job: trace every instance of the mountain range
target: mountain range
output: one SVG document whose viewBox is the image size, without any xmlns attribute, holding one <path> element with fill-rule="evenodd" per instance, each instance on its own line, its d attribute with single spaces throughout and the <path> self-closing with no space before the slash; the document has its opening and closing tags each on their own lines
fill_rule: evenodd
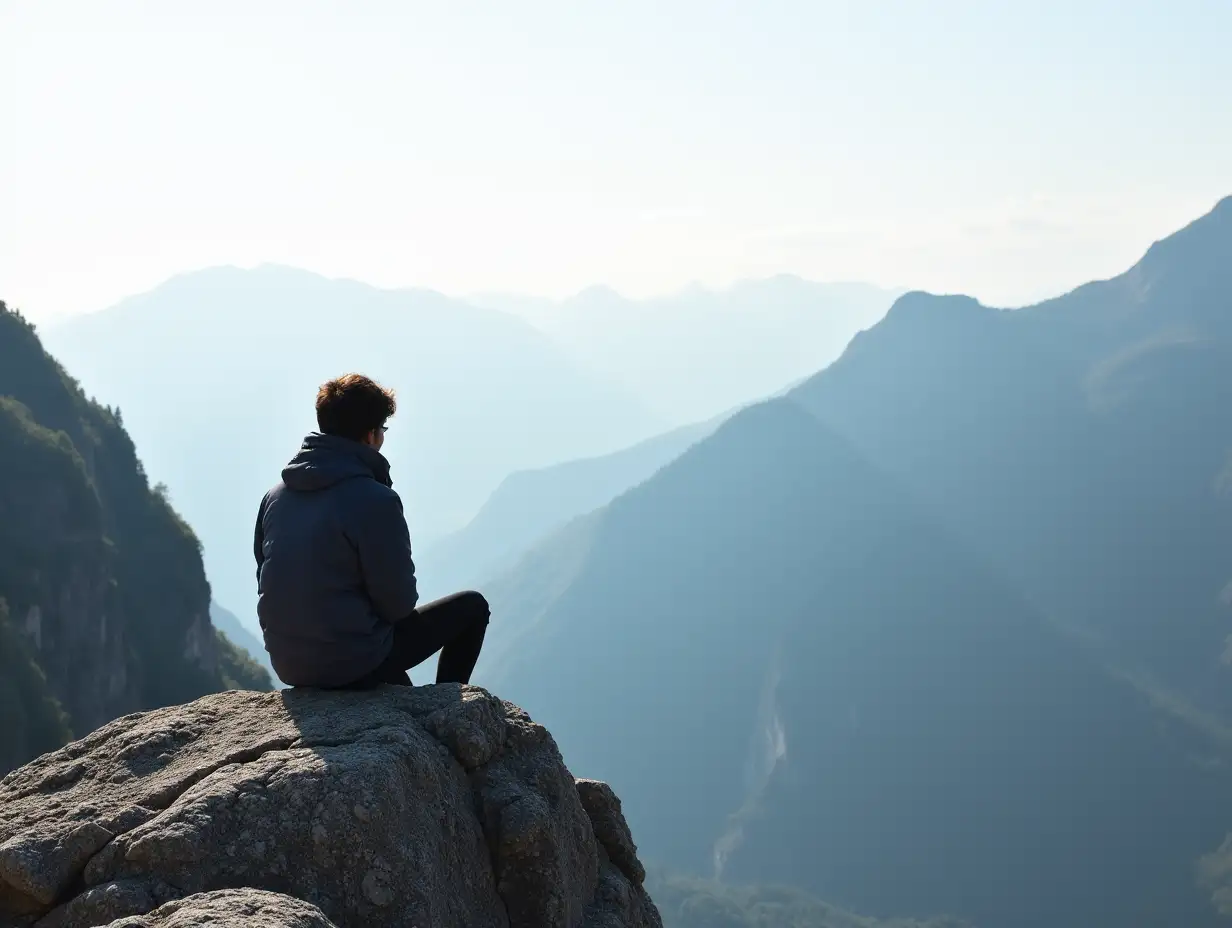
<svg viewBox="0 0 1232 928">
<path fill-rule="evenodd" d="M 583 371 L 543 334 L 512 316 L 449 299 L 429 291 L 389 291 L 281 267 L 266 266 L 251 270 L 220 268 L 179 276 L 149 292 L 49 329 L 45 341 L 92 395 L 121 409 L 152 477 L 168 486 L 171 497 L 201 538 L 214 598 L 254 629 L 255 588 L 250 537 L 256 506 L 306 433 L 316 428 L 312 402 L 320 382 L 351 370 L 361 370 L 397 390 L 401 403 L 387 438 L 395 479 L 419 545 L 464 525 L 496 485 L 511 472 L 618 449 L 662 430 L 664 424 L 625 391 Z"/>
<path fill-rule="evenodd" d="M 706 879 L 661 878 L 677 923 L 745 925 L 770 918 L 870 924 L 933 913 L 986 928 L 1218 925 L 1232 898 L 1232 638 L 1232 198 L 1151 248 L 1129 271 L 1034 306 L 1001 311 L 962 296 L 907 292 L 801 381 L 796 361 L 730 404 L 719 389 L 692 394 L 662 373 L 690 356 L 678 342 L 658 358 L 662 403 L 612 372 L 637 366 L 586 356 L 542 306 L 537 325 L 419 291 L 391 293 L 274 268 L 194 274 L 75 326 L 76 350 L 93 357 L 91 393 L 125 388 L 125 412 L 92 402 L 42 350 L 25 320 L 0 313 L 0 438 L 8 442 L 1 508 L 0 660 L 6 661 L 0 704 L 27 753 L 116 711 L 261 677 L 214 629 L 209 603 L 251 584 L 245 480 L 261 492 L 304 427 L 313 386 L 340 351 L 399 388 L 404 354 L 347 340 L 357 333 L 429 332 L 433 364 L 421 360 L 406 402 L 442 389 L 435 412 L 467 393 L 433 365 L 490 323 L 490 363 L 513 378 L 496 411 L 470 399 L 474 445 L 406 470 L 413 533 L 418 495 L 441 488 L 420 551 L 425 584 L 480 586 L 494 606 L 477 680 L 551 728 L 575 774 L 611 781 L 647 859 Z M 178 513 L 181 497 L 201 515 L 225 560 L 223 584 L 206 583 L 198 541 Z M 129 417 L 143 422 L 163 474 L 182 468 L 166 487 L 145 476 L 127 433 Z M 629 302 L 597 290 L 573 305 L 597 308 L 577 331 L 603 331 Z M 533 360 L 536 398 L 555 396 L 531 428 L 516 383 Z M 406 442 L 466 431 L 408 415 Z M 724 365 L 697 340 L 697 384 Z M 355 325 L 328 327 L 342 307 L 356 307 Z M 637 354 L 614 337 L 611 358 Z M 507 334 L 526 347 L 509 361 Z"/>
<path fill-rule="evenodd" d="M 907 293 L 835 362 L 787 395 L 740 412 L 643 482 L 526 551 L 486 589 L 495 609 L 482 679 L 550 724 L 580 773 L 608 778 L 620 792 L 648 857 L 674 867 L 742 881 L 782 880 L 874 917 L 942 911 L 992 927 L 1215 924 L 1217 912 L 1197 880 L 1199 858 L 1218 873 L 1218 849 L 1232 821 L 1227 649 L 1232 513 L 1228 503 L 1232 378 L 1232 199 L 1153 247 L 1132 270 L 1034 307 L 994 310 L 967 298 Z"/>
<path fill-rule="evenodd" d="M 555 528 L 557 513 L 605 502 L 626 485 L 617 476 L 696 426 L 812 373 L 837 355 L 856 332 L 884 315 L 894 293 L 859 284 L 819 284 L 788 276 L 743 282 L 723 291 L 692 290 L 659 300 L 631 301 L 596 287 L 560 304 L 522 300 L 506 313 L 509 299 L 479 298 L 487 307 L 424 290 L 385 290 L 274 265 L 254 269 L 218 268 L 181 275 L 147 293 L 49 328 L 43 337 L 91 394 L 122 410 L 153 477 L 164 485 L 202 540 L 214 598 L 256 633 L 247 538 L 255 503 L 314 424 L 311 405 L 317 384 L 348 369 L 360 369 L 397 388 L 403 402 L 389 434 L 389 452 L 418 548 L 444 581 L 492 569 L 504 550 L 536 539 L 515 533 L 505 545 L 501 527 L 523 493 L 527 527 Z M 576 460 L 553 494 L 532 491 L 533 472 Z M 470 560 L 469 534 L 483 537 L 490 548 L 478 562 Z M 448 566 L 462 550 L 468 552 L 458 571 Z M 617 454 L 612 464 L 580 461 Z M 565 503 L 572 485 L 578 502 Z"/>
<path fill-rule="evenodd" d="M 970 299 L 911 294 L 897 301 L 883 325 L 858 336 L 842 359 L 797 389 L 793 397 L 911 491 L 1050 616 L 1083 631 L 1207 710 L 1232 716 L 1232 675 L 1222 657 L 1232 622 L 1232 510 L 1228 493 L 1232 442 L 1232 197 L 1205 216 L 1154 246 L 1127 272 L 1033 307 L 1010 311 L 989 310 Z"/>
<path fill-rule="evenodd" d="M 740 281 L 722 290 L 696 285 L 666 296 L 632 300 L 605 286 L 594 286 L 560 302 L 503 295 L 478 295 L 474 301 L 522 316 L 551 337 L 581 365 L 620 384 L 673 425 L 707 420 L 729 409 L 773 393 L 792 381 L 812 375 L 838 357 L 854 334 L 878 322 L 901 291 L 859 283 L 821 283 L 786 274 L 770 278 Z"/>
<path fill-rule="evenodd" d="M 701 423 L 683 426 L 608 455 L 579 459 L 543 468 L 516 472 L 504 479 L 478 513 L 465 527 L 425 547 L 416 559 L 423 594 L 429 598 L 474 586 L 511 568 L 521 554 L 575 518 L 604 506 L 624 491 L 646 479 L 717 428 L 724 416 Z"/>
</svg>

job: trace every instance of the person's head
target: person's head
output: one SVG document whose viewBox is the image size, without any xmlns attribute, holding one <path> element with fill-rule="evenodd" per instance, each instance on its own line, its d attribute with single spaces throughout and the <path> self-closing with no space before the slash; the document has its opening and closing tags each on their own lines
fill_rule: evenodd
<svg viewBox="0 0 1232 928">
<path fill-rule="evenodd" d="M 328 381 L 320 386 L 316 399 L 316 413 L 319 430 L 323 433 L 347 438 L 364 443 L 380 450 L 383 444 L 386 422 L 396 411 L 394 392 L 361 374 L 351 373 Z"/>
</svg>

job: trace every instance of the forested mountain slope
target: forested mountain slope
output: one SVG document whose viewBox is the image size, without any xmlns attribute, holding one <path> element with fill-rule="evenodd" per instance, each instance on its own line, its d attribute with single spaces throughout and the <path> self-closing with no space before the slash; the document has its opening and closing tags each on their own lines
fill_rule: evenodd
<svg viewBox="0 0 1232 928">
<path fill-rule="evenodd" d="M 197 539 L 156 486 L 151 488 L 118 412 L 89 401 L 78 386 L 43 349 L 32 325 L 0 303 L 0 600 L 5 600 L 7 619 L 0 619 L 0 659 L 6 663 L 4 712 L 13 716 L 26 744 L 4 759 L 8 767 L 63 739 L 68 729 L 80 736 L 105 721 L 135 710 L 176 703 L 231 686 L 269 687 L 265 673 L 216 634 L 208 616 L 209 592 Z M 53 706 L 52 699 L 67 715 L 67 730 Z"/>
</svg>

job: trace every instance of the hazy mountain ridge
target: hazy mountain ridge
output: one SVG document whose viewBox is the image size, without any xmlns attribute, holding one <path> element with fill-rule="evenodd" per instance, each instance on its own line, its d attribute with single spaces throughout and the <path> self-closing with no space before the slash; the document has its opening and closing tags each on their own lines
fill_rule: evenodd
<svg viewBox="0 0 1232 928">
<path fill-rule="evenodd" d="M 1216 378 L 1224 350 L 1213 307 L 1186 305 L 1197 294 L 1231 294 L 1225 262 L 1190 262 L 1183 276 L 1157 264 L 1076 292 L 1088 314 L 1056 313 L 1067 298 L 1033 309 L 998 312 L 964 297 L 903 296 L 880 325 L 857 337 L 842 359 L 782 400 L 744 411 L 651 478 L 534 551 L 492 589 L 495 608 L 517 640 L 486 671 L 506 693 L 549 722 L 574 759 L 619 788 L 649 858 L 702 872 L 718 861 L 733 880 L 791 882 L 846 907 L 876 915 L 949 911 L 991 926 L 1074 925 L 1131 922 L 1213 924 L 1215 913 L 1195 881 L 1197 858 L 1217 847 L 1232 817 L 1226 723 L 1189 708 L 1187 698 L 1217 705 L 1219 671 L 1198 672 L 1219 662 L 1223 634 L 1213 615 L 1177 628 L 1142 662 L 1152 614 L 1170 600 L 1214 605 L 1230 574 L 1222 512 L 1211 512 L 1215 480 L 1228 461 L 1225 391 Z M 1163 545 L 1184 539 L 1186 559 L 1160 562 Z M 638 737 L 655 765 L 623 748 Z M 1224 204 L 1198 226 L 1222 228 Z M 1200 337 L 1173 337 L 1179 321 Z M 1160 327 L 1151 305 L 1171 307 Z M 587 734 L 603 718 L 604 740 Z"/>
<path fill-rule="evenodd" d="M 674 424 L 703 420 L 773 392 L 789 381 L 808 376 L 838 357 L 854 334 L 878 321 L 901 290 L 888 290 L 861 283 L 818 283 L 784 273 L 771 278 L 742 281 L 718 290 L 695 286 L 664 296 L 634 301 L 605 286 L 591 287 L 562 302 L 495 295 L 476 296 L 475 301 L 521 315 L 547 333 L 583 364 L 623 384 Z"/>
<path fill-rule="evenodd" d="M 503 480 L 475 517 L 463 528 L 419 550 L 417 558 L 421 576 L 421 588 L 427 596 L 436 596 L 456 589 L 495 584 L 499 587 L 517 586 L 517 563 L 553 532 L 603 506 L 645 480 L 717 428 L 739 409 L 732 409 L 701 423 L 683 426 L 607 455 L 570 461 L 537 470 L 516 472 Z M 808 378 L 799 378 L 771 396 L 784 397 Z M 766 399 L 760 398 L 738 408 L 744 408 Z M 495 635 L 503 634 L 498 624 Z"/>
<path fill-rule="evenodd" d="M 220 633 L 266 671 L 273 686 L 281 688 L 282 686 L 270 662 L 268 653 L 265 648 L 262 635 L 248 630 L 234 613 L 212 600 L 209 610 L 212 623 Z"/>
<path fill-rule="evenodd" d="M 502 481 L 476 517 L 462 529 L 429 546 L 417 558 L 425 596 L 442 595 L 459 588 L 472 588 L 511 570 L 518 558 L 570 520 L 605 505 L 630 487 L 637 485 L 719 426 L 722 416 L 707 422 L 681 427 L 605 456 L 575 460 L 537 470 L 515 472 Z"/>
<path fill-rule="evenodd" d="M 7 665 L 4 677 L 19 681 L 4 703 L 16 745 L 39 751 L 68 734 L 50 700 L 63 707 L 72 730 L 83 734 L 105 721 L 128 712 L 176 702 L 230 686 L 269 687 L 263 672 L 217 635 L 208 618 L 209 589 L 195 536 L 170 506 L 159 487 L 151 487 L 118 413 L 88 401 L 77 385 L 44 350 L 32 326 L 0 302 L 0 599 L 8 603 L 0 649 Z M 8 766 L 29 759 L 5 753 Z"/>
<path fill-rule="evenodd" d="M 495 485 L 512 471 L 617 449 L 661 430 L 661 423 L 621 390 L 579 370 L 546 336 L 516 318 L 425 291 L 388 291 L 281 267 L 265 266 L 251 271 L 223 267 L 181 276 L 112 308 L 64 323 L 48 332 L 48 342 L 99 399 L 120 406 L 143 450 L 150 472 L 163 481 L 200 536 L 215 595 L 254 630 L 255 588 L 249 538 L 257 503 L 314 424 L 313 401 L 319 383 L 348 370 L 361 370 L 398 389 L 401 406 L 388 435 L 395 487 L 402 495 L 418 546 L 469 520 Z"/>
<path fill-rule="evenodd" d="M 1219 659 L 1232 615 L 1219 597 L 1232 574 L 1232 507 L 1217 491 L 1232 448 L 1232 337 L 1232 199 L 1154 247 L 1128 272 L 1034 307 L 1004 312 L 963 299 L 912 294 L 899 300 L 881 325 L 856 338 L 847 354 L 792 395 L 901 480 L 972 543 L 978 545 L 1048 613 L 1099 635 L 1126 660 L 1134 660 L 1202 704 L 1232 717 L 1232 682 Z"/>
</svg>

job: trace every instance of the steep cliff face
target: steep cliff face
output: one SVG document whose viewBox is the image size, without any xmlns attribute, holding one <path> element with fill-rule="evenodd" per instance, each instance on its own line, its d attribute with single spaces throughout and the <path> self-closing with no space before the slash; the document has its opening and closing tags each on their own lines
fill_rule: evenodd
<svg viewBox="0 0 1232 928">
<path fill-rule="evenodd" d="M 217 635 L 208 618 L 209 594 L 198 541 L 157 488 L 151 488 L 118 413 L 92 403 L 42 347 L 32 326 L 0 301 L 0 599 L 7 603 L 6 631 L 14 645 L 1 651 L 6 679 L 19 668 L 28 680 L 41 675 L 78 735 L 130 711 L 174 703 L 232 686 L 268 688 L 268 677 Z M 3 770 L 25 757 L 4 758 Z"/>
<path fill-rule="evenodd" d="M 9 620 L 6 604 L 0 600 L 0 771 L 8 770 L 29 758 L 54 749 L 69 738 L 68 722 L 59 704 L 51 692 L 44 674 L 32 658 L 26 642 Z"/>
</svg>

